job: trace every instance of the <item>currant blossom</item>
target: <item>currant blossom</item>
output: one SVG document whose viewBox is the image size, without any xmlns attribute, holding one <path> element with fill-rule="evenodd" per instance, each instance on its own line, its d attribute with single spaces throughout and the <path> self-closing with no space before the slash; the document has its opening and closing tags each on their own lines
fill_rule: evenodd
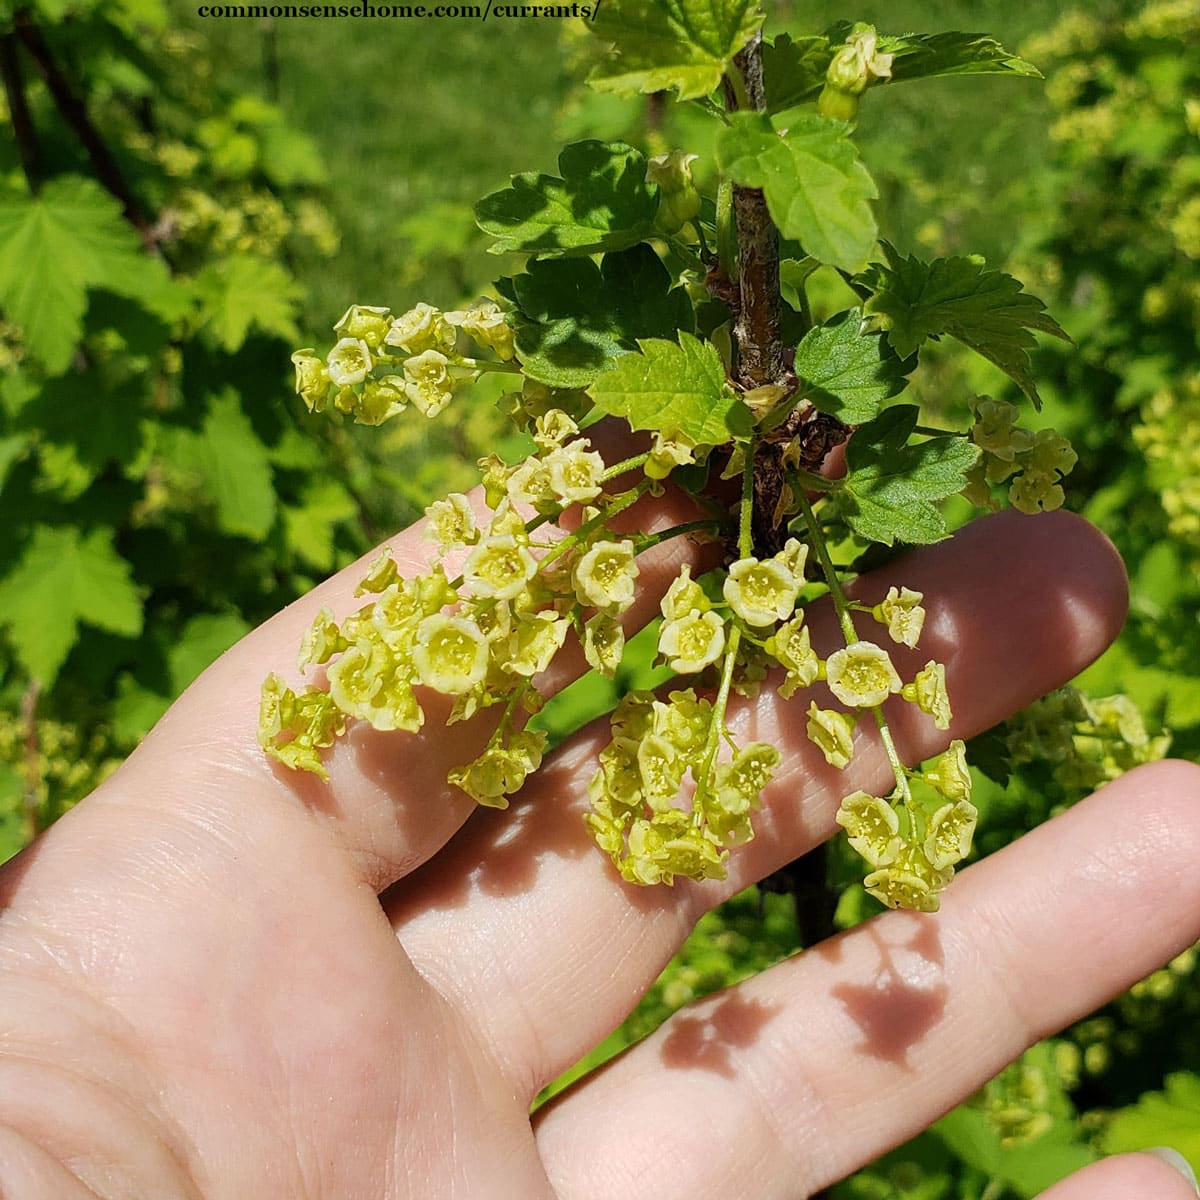
<svg viewBox="0 0 1200 1200">
<path fill-rule="evenodd" d="M 963 860 L 970 851 L 979 811 L 967 800 L 958 800 L 937 810 L 929 820 L 927 836 L 923 844 L 924 854 L 935 869 L 943 869 L 951 867 Z"/>
<path fill-rule="evenodd" d="M 946 684 L 944 665 L 930 660 L 909 684 L 905 685 L 901 693 L 904 699 L 916 704 L 922 711 L 933 717 L 936 728 L 943 731 L 949 728 L 952 716 Z"/>
<path fill-rule="evenodd" d="M 826 681 L 832 693 L 843 703 L 852 707 L 872 707 L 881 704 L 888 696 L 901 690 L 901 681 L 886 651 L 874 643 L 859 641 L 831 654 L 826 661 Z"/>
<path fill-rule="evenodd" d="M 607 678 L 613 678 L 622 660 L 625 643 L 624 631 L 619 621 L 603 612 L 598 612 L 584 624 L 583 653 L 588 664 Z"/>
<path fill-rule="evenodd" d="M 885 867 L 895 862 L 901 853 L 902 841 L 899 835 L 899 821 L 896 811 L 888 801 L 859 790 L 843 798 L 835 819 L 847 832 L 849 845 L 868 863 L 875 868 Z"/>
<path fill-rule="evenodd" d="M 719 615 L 712 611 L 694 610 L 687 615 L 664 622 L 660 629 L 658 651 L 666 658 L 671 669 L 677 673 L 696 673 L 717 660 L 725 648 L 724 624 Z"/>
<path fill-rule="evenodd" d="M 390 324 L 389 317 L 390 309 L 386 307 L 359 305 L 351 305 L 334 326 L 334 331 L 345 338 L 362 339 L 373 351 L 381 345 L 388 331 Z"/>
<path fill-rule="evenodd" d="M 853 755 L 853 736 L 854 722 L 847 714 L 834 710 L 820 710 L 815 702 L 811 702 L 808 712 L 807 734 L 810 740 L 820 748 L 829 764 L 843 770 L 849 763 Z"/>
<path fill-rule="evenodd" d="M 479 540 L 474 512 L 467 497 L 461 493 L 451 493 L 443 499 L 435 501 L 425 509 L 427 524 L 424 533 L 425 539 L 438 542 L 439 553 L 445 554 L 451 547 L 474 544 Z"/>
<path fill-rule="evenodd" d="M 876 620 L 887 625 L 889 634 L 894 641 L 911 648 L 916 646 L 923 628 L 926 614 L 921 604 L 924 594 L 905 587 L 899 588 L 892 586 L 884 600 L 871 611 Z"/>
<path fill-rule="evenodd" d="M 971 797 L 972 783 L 966 759 L 964 741 L 955 738 L 946 751 L 935 759 L 933 765 L 922 772 L 922 778 L 936 789 L 946 799 L 953 802 L 969 802 Z"/>
<path fill-rule="evenodd" d="M 403 365 L 405 380 L 405 393 L 415 406 L 427 417 L 435 417 L 453 397 L 453 383 L 447 370 L 448 360 L 445 355 L 436 350 L 430 349 L 405 359 Z"/>
<path fill-rule="evenodd" d="M 739 560 L 730 565 L 723 587 L 724 597 L 736 615 L 752 627 L 763 627 L 788 618 L 793 614 L 800 582 L 786 565 L 776 559 L 761 561 L 751 556 Z"/>
<path fill-rule="evenodd" d="M 462 570 L 464 590 L 473 596 L 510 600 L 520 595 L 537 571 L 537 564 L 528 548 L 511 535 L 486 537 L 472 549 L 465 562 Z"/>
<path fill-rule="evenodd" d="M 580 603 L 616 614 L 623 611 L 633 602 L 638 571 L 632 540 L 623 540 L 619 542 L 602 541 L 595 544 L 581 557 L 573 572 L 574 585 Z"/>
<path fill-rule="evenodd" d="M 452 695 L 466 692 L 485 679 L 489 655 L 487 639 L 477 624 L 466 618 L 437 613 L 422 620 L 417 631 L 417 639 L 412 651 L 412 660 L 421 682 L 444 694 Z"/>
<path fill-rule="evenodd" d="M 510 360 L 515 356 L 514 330 L 506 322 L 503 311 L 494 300 L 484 298 L 476 301 L 468 310 L 445 313 L 446 321 L 461 328 L 479 344 L 493 350 L 501 360 Z"/>
<path fill-rule="evenodd" d="M 432 306 L 422 302 L 403 314 L 393 319 L 384 340 L 388 346 L 398 347 L 414 357 L 430 350 L 445 354 L 453 350 L 456 338 L 454 328 L 440 311 Z"/>
<path fill-rule="evenodd" d="M 341 339 L 332 347 L 327 356 L 327 370 L 330 381 L 338 387 L 350 387 L 363 381 L 372 368 L 373 363 L 370 350 L 365 341 L 355 338 L 346 337 Z"/>
</svg>

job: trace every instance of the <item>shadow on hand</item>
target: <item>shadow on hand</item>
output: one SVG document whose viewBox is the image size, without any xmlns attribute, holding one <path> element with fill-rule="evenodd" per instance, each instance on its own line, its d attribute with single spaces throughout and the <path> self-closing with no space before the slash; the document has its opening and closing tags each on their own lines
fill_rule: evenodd
<svg viewBox="0 0 1200 1200">
<path fill-rule="evenodd" d="M 753 1044 L 771 1019 L 780 1011 L 781 1006 L 748 999 L 731 990 L 707 1001 L 701 1001 L 692 1010 L 674 1017 L 661 1048 L 662 1063 L 667 1067 L 684 1070 L 703 1070 L 728 1078 L 734 1077 L 736 1070 L 733 1052 Z"/>
</svg>

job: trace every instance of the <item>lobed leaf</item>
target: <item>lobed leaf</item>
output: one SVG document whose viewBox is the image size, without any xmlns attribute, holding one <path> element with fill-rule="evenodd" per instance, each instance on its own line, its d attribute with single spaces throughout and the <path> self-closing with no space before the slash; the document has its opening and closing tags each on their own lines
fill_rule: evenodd
<svg viewBox="0 0 1200 1200">
<path fill-rule="evenodd" d="M 915 359 L 902 362 L 880 333 L 865 331 L 861 310 L 853 309 L 809 330 L 797 348 L 793 370 L 805 385 L 803 393 L 818 408 L 853 426 L 869 421 L 878 415 L 885 401 L 900 393 L 906 385 L 906 376 L 916 365 Z"/>
<path fill-rule="evenodd" d="M 937 437 L 909 445 L 908 441 L 917 422 L 919 409 L 913 405 L 895 405 L 857 430 L 846 446 L 847 473 L 834 489 L 848 524 L 859 536 L 890 546 L 898 540 L 914 544 L 934 543 L 947 535 L 944 519 L 933 502 L 960 492 L 966 483 L 966 473 L 978 457 L 979 449 L 963 437 Z"/>
<path fill-rule="evenodd" d="M 25 670 L 45 687 L 51 686 L 78 636 L 80 623 L 127 637 L 136 637 L 142 630 L 142 601 L 131 575 L 131 565 L 112 548 L 112 529 L 96 528 L 86 534 L 76 526 L 51 527 L 39 524 L 12 570 L 0 583 L 0 619 L 8 626 L 15 655 Z"/>
<path fill-rule="evenodd" d="M 623 355 L 589 387 L 589 392 L 599 409 L 609 414 L 624 417 L 634 430 L 660 430 L 680 433 L 698 444 L 721 444 L 735 435 L 748 433 L 752 423 L 750 411 L 728 386 L 721 357 L 713 345 L 681 332 L 678 343 L 657 339 L 639 340 L 640 351 Z"/>
<path fill-rule="evenodd" d="M 52 375 L 65 372 L 81 336 L 89 289 L 100 287 L 135 300 L 170 321 L 181 315 L 187 303 L 185 287 L 171 280 L 163 263 L 145 253 L 133 228 L 122 218 L 119 204 L 94 181 L 71 175 L 50 181 L 37 197 L 14 193 L 0 194 L 0 301 L 11 319 L 21 326 L 26 345 Z"/>
<path fill-rule="evenodd" d="M 647 160 L 641 152 L 626 144 L 587 140 L 567 145 L 557 159 L 561 177 L 530 173 L 512 176 L 510 187 L 484 197 L 475 207 L 477 224 L 495 239 L 491 253 L 518 251 L 544 256 L 586 255 L 600 251 L 626 248 L 650 236 L 659 202 L 657 186 L 645 183 Z"/>
<path fill-rule="evenodd" d="M 1037 344 L 1030 330 L 1037 330 L 1070 341 L 1070 337 L 1046 311 L 1043 301 L 1024 291 L 1021 282 L 1003 272 L 986 269 L 982 261 L 958 256 L 927 262 L 903 256 L 889 244 L 883 243 L 888 265 L 874 263 L 860 281 L 877 293 L 866 303 L 866 311 L 876 316 L 898 354 L 907 358 L 928 339 L 948 334 L 978 352 L 1011 377 L 1039 409 L 1042 404 L 1032 377 L 1029 350 Z"/>
<path fill-rule="evenodd" d="M 588 82 L 598 90 L 622 93 L 654 93 L 673 89 L 681 100 L 702 98 L 718 87 L 735 54 L 743 48 L 762 24 L 763 17 L 756 0 L 605 0 L 598 6 L 592 29 L 596 35 L 612 43 L 609 57 L 594 70 Z"/>
<path fill-rule="evenodd" d="M 738 184 L 763 190 L 770 214 L 783 236 L 800 241 L 806 253 L 819 261 L 849 271 L 860 271 L 874 248 L 878 232 L 869 202 L 878 195 L 872 178 L 860 159 L 846 123 L 809 114 L 801 115 L 785 134 L 778 134 L 763 113 L 733 113 L 729 125 L 717 137 L 716 150 L 719 167 Z"/>
<path fill-rule="evenodd" d="M 557 388 L 585 387 L 620 354 L 635 348 L 638 338 L 674 338 L 678 331 L 694 331 L 696 321 L 689 296 L 683 287 L 671 287 L 671 276 L 653 249 L 645 243 L 605 255 L 600 265 L 586 258 L 535 260 L 526 273 L 512 278 L 517 354 L 527 375 Z"/>
</svg>

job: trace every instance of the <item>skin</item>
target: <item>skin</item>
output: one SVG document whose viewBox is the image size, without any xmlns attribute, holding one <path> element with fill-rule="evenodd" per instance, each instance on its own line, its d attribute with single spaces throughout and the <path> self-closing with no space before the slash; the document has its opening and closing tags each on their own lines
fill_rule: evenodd
<svg viewBox="0 0 1200 1200">
<path fill-rule="evenodd" d="M 323 605 L 346 614 L 367 559 L 304 597 L 239 643 L 196 682 L 117 773 L 0 873 L 0 1194 L 28 1200 L 127 1197 L 576 1200 L 809 1196 L 922 1129 L 1037 1040 L 1089 1012 L 1200 938 L 1200 767 L 1168 761 L 1139 769 L 954 880 L 938 915 L 887 913 L 693 1007 L 529 1120 L 531 1097 L 624 1019 L 704 911 L 832 835 L 840 795 L 890 787 L 883 752 L 864 727 L 859 754 L 845 773 L 830 769 L 804 736 L 806 699 L 787 705 L 768 694 L 730 710 L 739 737 L 778 740 L 786 762 L 768 791 L 754 842 L 733 852 L 728 881 L 642 890 L 623 884 L 583 830 L 587 780 L 607 726 L 587 728 L 554 756 L 504 814 L 480 809 L 444 784 L 445 769 L 471 758 L 489 731 L 440 725 L 435 696 L 421 735 L 381 735 L 359 726 L 329 756 L 330 784 L 271 765 L 254 742 L 260 680 L 293 661 L 302 632 Z M 929 615 L 919 651 L 894 653 L 904 678 L 933 656 L 945 662 L 956 721 L 947 734 L 902 700 L 888 704 L 901 753 L 913 762 L 989 726 L 1078 672 L 1119 630 L 1127 600 L 1124 571 L 1107 541 L 1077 517 L 992 516 L 857 583 L 857 596 L 873 604 L 893 582 L 925 591 Z M 1184 1200 L 1193 1190 L 1162 1160 L 1137 1154 L 1100 1162 L 1046 1193 L 1053 1200 L 1139 1196 Z M 629 614 L 630 628 L 645 621 L 691 545 L 666 542 L 641 562 L 646 596 Z M 689 518 L 682 501 L 669 495 L 627 518 L 643 530 Z M 413 529 L 392 541 L 402 573 L 426 565 L 432 546 Z M 831 611 L 812 612 L 813 643 L 825 654 L 838 643 Z M 583 665 L 566 652 L 546 685 L 560 689 Z"/>
</svg>

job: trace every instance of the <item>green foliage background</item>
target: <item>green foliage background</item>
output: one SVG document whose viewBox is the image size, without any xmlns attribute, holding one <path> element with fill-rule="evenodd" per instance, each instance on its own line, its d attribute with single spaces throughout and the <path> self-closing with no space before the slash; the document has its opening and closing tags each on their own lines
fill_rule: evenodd
<svg viewBox="0 0 1200 1200">
<path fill-rule="evenodd" d="M 201 21 L 158 0 L 39 0 L 24 8 L 123 182 L 114 197 L 80 127 L 34 70 L 36 54 L 11 6 L 0 4 L 0 45 L 18 62 L 33 143 L 10 101 L 0 116 L 0 857 L 7 857 L 108 773 L 202 668 L 254 624 L 412 518 L 439 492 L 469 484 L 474 457 L 509 436 L 482 393 L 452 421 L 359 432 L 309 418 L 291 394 L 289 350 L 317 341 L 348 303 L 457 305 L 498 272 L 471 220 L 470 204 L 515 171 L 550 168 L 563 139 L 620 136 L 655 151 L 684 145 L 711 170 L 710 135 L 687 117 L 578 87 L 594 47 L 572 22 Z M 775 6 L 773 25 L 813 29 L 840 18 L 871 20 L 885 31 L 986 30 L 1042 68 L 1047 83 L 986 78 L 941 81 L 863 105 L 862 152 L 881 186 L 881 232 L 907 253 L 981 253 L 1043 297 L 1078 346 L 1039 350 L 1045 421 L 1071 436 L 1081 456 L 1069 501 L 1110 532 L 1131 568 L 1132 618 L 1118 645 L 1077 682 L 1093 705 L 1067 694 L 1037 707 L 976 747 L 992 778 L 980 777 L 982 847 L 993 850 L 1135 762 L 1161 753 L 1200 754 L 1200 5 L 1194 0 L 1126 0 L 1091 6 L 868 1 Z M 844 1199 L 1029 1196 L 1097 1153 L 1169 1142 L 1200 1166 L 1200 1000 L 1195 952 L 1188 952 L 1103 1011 L 1033 1051 L 934 1129 L 833 1190 Z M 688 1001 L 768 965 L 800 944 L 790 898 L 751 891 L 708 917 L 629 1021 L 589 1061 L 610 1056 Z M 949 423 L 965 423 L 970 394 L 1007 395 L 1012 385 L 985 363 L 946 349 L 922 400 Z M 845 890 L 838 921 L 847 926 L 871 914 L 851 862 L 836 852 L 830 871 Z M 602 708 L 614 695 L 606 684 L 570 693 L 556 718 L 563 728 Z M 1094 701 L 1120 691 L 1137 707 Z"/>
</svg>

